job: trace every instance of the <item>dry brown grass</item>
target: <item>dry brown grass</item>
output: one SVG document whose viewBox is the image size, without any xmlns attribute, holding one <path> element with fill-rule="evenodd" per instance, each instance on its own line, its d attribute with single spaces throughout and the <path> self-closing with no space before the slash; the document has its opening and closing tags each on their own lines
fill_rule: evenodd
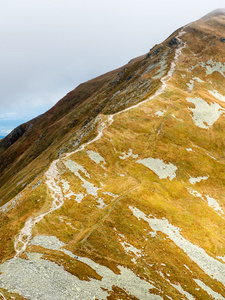
<svg viewBox="0 0 225 300">
<path fill-rule="evenodd" d="M 100 189 L 98 196 L 102 198 L 106 205 L 103 209 L 98 209 L 98 199 L 91 195 L 86 195 L 81 203 L 77 203 L 74 196 L 65 200 L 64 205 L 41 220 L 33 229 L 33 235 L 54 235 L 67 244 L 66 248 L 77 255 L 87 257 L 119 274 L 118 264 L 130 269 L 138 276 L 148 281 L 153 281 L 157 289 L 161 289 L 161 295 L 169 295 L 174 299 L 180 299 L 181 295 L 169 282 L 180 285 L 197 299 L 209 299 L 208 295 L 195 283 L 194 278 L 198 278 L 210 287 L 225 297 L 224 287 L 205 273 L 173 242 L 162 232 L 151 238 L 151 229 L 147 223 L 134 217 L 129 207 L 136 207 L 146 214 L 159 218 L 165 218 L 173 225 L 179 227 L 183 237 L 192 243 L 204 249 L 206 253 L 214 258 L 225 255 L 224 220 L 202 198 L 190 195 L 189 188 L 214 198 L 225 211 L 224 138 L 225 120 L 223 116 L 208 130 L 197 127 L 193 121 L 190 108 L 195 106 L 185 101 L 187 97 L 201 97 L 208 102 L 215 101 L 224 107 L 224 103 L 216 99 L 206 90 L 214 88 L 224 95 L 225 78 L 216 72 L 208 76 L 198 62 L 209 60 L 213 55 L 216 61 L 222 60 L 224 48 L 219 40 L 223 33 L 221 25 L 215 20 L 213 31 L 210 24 L 203 22 L 195 23 L 185 29 L 186 34 L 181 38 L 188 42 L 179 60 L 175 72 L 163 94 L 130 110 L 114 116 L 114 122 L 105 129 L 103 137 L 70 157 L 88 171 L 90 178 L 84 177 Z M 150 62 L 154 63 L 165 51 L 169 50 L 167 60 L 168 64 L 172 61 L 175 49 L 168 46 L 168 39 L 162 46 L 160 53 L 148 60 L 142 57 L 131 65 L 114 87 L 107 85 L 119 75 L 114 72 L 82 85 L 78 90 L 71 93 L 48 113 L 44 123 L 39 123 L 40 129 L 50 121 L 51 126 L 45 134 L 51 136 L 37 149 L 28 147 L 22 156 L 15 159 L 10 172 L 2 173 L 4 183 L 0 195 L 5 195 L 4 202 L 19 192 L 23 183 L 33 181 L 37 174 L 41 173 L 42 183 L 33 191 L 29 185 L 22 193 L 22 204 L 1 218 L 0 249 L 2 261 L 14 255 L 13 243 L 14 236 L 19 232 L 29 217 L 49 209 L 51 202 L 51 196 L 44 183 L 43 171 L 57 155 L 58 151 L 64 147 L 68 150 L 73 148 L 74 136 L 79 129 L 81 134 L 85 132 L 84 124 L 93 116 L 93 109 L 99 109 L 95 116 L 101 112 L 112 113 L 117 111 L 116 104 L 122 101 L 122 95 L 118 93 L 115 101 L 108 101 L 115 93 L 127 91 L 129 98 L 135 82 L 140 83 L 143 78 L 151 80 L 157 69 L 144 75 L 143 72 Z M 65 270 L 83 280 L 93 278 L 100 280 L 99 275 L 88 266 L 78 261 L 72 260 L 60 251 L 52 251 L 32 246 L 28 250 L 43 253 L 45 258 L 63 266 Z M 177 167 L 176 178 L 172 180 L 159 178 L 153 171 L 135 161 L 148 157 L 158 158 Z M 87 193 L 81 181 L 61 163 L 58 165 L 62 179 L 69 181 L 71 191 Z M 115 286 L 107 299 L 136 299 Z M 97 151 L 106 161 L 105 165 L 94 163 L 87 154 L 87 150 Z M 137 95 L 143 100 L 154 93 L 161 83 L 156 80 L 148 93 Z M 134 261 L 135 256 L 133 252 L 124 249 L 122 242 L 126 242 L 142 252 Z M 196 83 L 192 91 L 188 91 L 187 84 L 194 77 L 200 77 L 204 83 Z M 95 125 L 80 141 L 88 141 L 98 133 Z M 190 177 L 206 176 L 210 178 L 193 185 L 188 181 Z M 131 149 L 139 158 L 130 157 L 124 160 L 119 158 L 123 152 L 127 153 Z M 41 151 L 32 161 L 31 151 Z M 164 116 L 158 117 L 154 114 L 165 109 Z M 20 168 L 17 167 L 27 158 L 29 163 Z M 115 198 L 103 193 L 110 192 L 116 194 Z M 22 179 L 17 189 L 11 188 Z M 192 148 L 193 152 L 188 152 L 186 148 Z M 78 121 L 73 121 L 74 113 Z M 62 113 L 57 112 L 59 108 L 63 109 Z M 122 103 L 121 109 L 128 104 Z M 86 88 L 90 86 L 90 95 Z M 72 98 L 76 103 L 72 107 Z M 17 149 L 20 144 L 11 147 Z M 128 78 L 134 76 L 129 83 Z M 191 66 L 197 66 L 191 71 Z M 134 98 L 129 105 L 135 102 Z M 76 102 L 76 97 L 81 100 Z"/>
</svg>

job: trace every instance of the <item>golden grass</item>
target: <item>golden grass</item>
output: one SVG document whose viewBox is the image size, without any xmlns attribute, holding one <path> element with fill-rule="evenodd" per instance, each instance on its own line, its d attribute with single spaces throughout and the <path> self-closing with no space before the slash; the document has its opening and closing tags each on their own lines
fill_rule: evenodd
<svg viewBox="0 0 225 300">
<path fill-rule="evenodd" d="M 190 109 L 193 105 L 185 101 L 187 97 L 201 97 L 207 101 L 216 101 L 206 90 L 214 88 L 224 94 L 224 78 L 219 74 L 206 75 L 205 70 L 198 63 L 209 59 L 213 55 L 220 60 L 224 51 L 219 41 L 211 45 L 211 40 L 204 37 L 210 37 L 209 26 L 201 22 L 188 27 L 185 34 L 182 38 L 188 42 L 177 64 L 177 69 L 163 94 L 130 110 L 114 116 L 114 122 L 105 129 L 103 137 L 69 157 L 85 168 L 91 177 L 83 177 L 100 189 L 98 193 L 106 205 L 102 210 L 98 208 L 98 198 L 87 194 L 81 203 L 77 203 L 73 195 L 70 200 L 66 198 L 63 206 L 45 217 L 33 228 L 33 235 L 54 235 L 67 244 L 65 247 L 77 255 L 87 257 L 119 274 L 118 264 L 129 268 L 141 278 L 155 282 L 156 288 L 161 289 L 164 295 L 168 294 L 174 299 L 180 299 L 180 294 L 167 280 L 174 284 L 180 283 L 184 289 L 198 299 L 209 299 L 208 295 L 198 287 L 193 278 L 198 278 L 225 297 L 224 286 L 207 275 L 178 247 L 162 232 L 151 238 L 151 229 L 146 221 L 135 218 L 128 206 L 136 207 L 146 214 L 159 218 L 166 218 L 171 224 L 180 228 L 181 235 L 192 243 L 201 247 L 213 258 L 225 255 L 224 220 L 202 198 L 191 195 L 188 188 L 214 198 L 225 211 L 224 138 L 225 119 L 223 115 L 209 130 L 199 128 L 194 124 Z M 6 191 L 5 202 L 22 188 L 11 190 L 12 186 L 22 179 L 21 183 L 33 181 L 38 172 L 42 172 L 42 184 L 33 190 L 28 186 L 22 193 L 22 204 L 1 217 L 1 237 L 0 253 L 2 261 L 14 255 L 13 243 L 14 237 L 21 229 L 28 218 L 49 209 L 52 199 L 44 181 L 43 171 L 57 155 L 59 148 L 73 149 L 74 136 L 77 129 L 86 132 L 81 121 L 77 126 L 64 134 L 57 135 L 54 131 L 56 127 L 52 125 L 53 145 L 41 153 L 39 157 L 19 172 L 3 187 L 1 196 Z M 102 110 L 109 114 L 115 112 L 112 107 L 121 101 L 122 96 L 118 93 L 117 100 L 110 104 L 109 100 L 116 91 L 123 91 L 129 87 L 127 79 L 138 65 L 136 81 L 143 80 L 142 74 L 146 66 L 139 63 L 129 69 L 124 79 L 104 95 L 103 90 L 92 97 L 93 103 L 86 107 L 88 100 L 83 101 L 77 113 L 80 117 L 84 113 L 90 117 L 92 109 L 101 102 L 107 104 Z M 100 280 L 99 275 L 89 267 L 81 262 L 72 260 L 60 251 L 54 251 L 32 246 L 28 250 L 43 253 L 45 258 L 63 266 L 67 271 L 84 281 L 93 278 Z M 159 178 L 154 172 L 135 161 L 148 157 L 157 158 L 177 166 L 176 178 L 172 180 Z M 75 193 L 87 193 L 80 180 L 61 163 L 58 165 L 62 178 L 69 182 L 71 191 Z M 115 286 L 110 293 L 108 299 L 136 299 Z M 88 157 L 87 150 L 98 152 L 106 160 L 105 164 L 97 164 Z M 126 242 L 141 251 L 141 256 L 136 258 L 137 263 L 134 263 L 135 254 L 125 250 L 121 242 Z M 200 77 L 205 82 L 196 84 L 191 92 L 186 84 L 194 77 Z M 98 127 L 94 126 L 82 139 L 82 143 L 96 136 Z M 189 177 L 210 176 L 207 180 L 191 185 Z M 143 100 L 154 93 L 161 83 L 158 81 L 153 83 L 152 89 L 145 96 L 137 95 Z M 124 160 L 119 158 L 123 152 L 127 153 L 131 149 L 139 158 L 130 157 Z M 171 62 L 175 51 L 168 53 L 167 62 Z M 155 113 L 160 110 L 165 110 L 164 116 L 157 117 Z M 145 74 L 144 79 L 154 76 L 156 69 L 153 73 Z M 71 120 L 74 110 L 71 110 L 67 121 Z M 126 95 L 130 95 L 133 88 L 132 84 Z M 103 193 L 115 193 L 115 198 Z M 217 26 L 218 34 L 222 34 L 221 28 Z M 167 43 L 162 50 L 168 50 Z M 194 71 L 190 70 L 190 66 L 195 66 Z M 186 148 L 191 148 L 193 152 L 188 152 Z"/>
</svg>

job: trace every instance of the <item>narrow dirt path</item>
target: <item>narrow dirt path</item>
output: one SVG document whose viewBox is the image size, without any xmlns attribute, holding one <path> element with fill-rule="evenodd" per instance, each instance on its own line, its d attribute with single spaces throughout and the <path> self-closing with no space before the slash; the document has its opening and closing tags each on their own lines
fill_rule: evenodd
<svg viewBox="0 0 225 300">
<path fill-rule="evenodd" d="M 125 196 L 131 192 L 137 189 L 140 185 L 138 185 L 131 188 L 123 193 L 119 195 L 106 207 L 103 209 L 107 212 L 105 214 L 99 222 L 95 224 L 90 228 L 81 233 L 80 236 L 77 237 L 75 241 L 71 241 L 69 244 L 79 243 L 83 243 L 101 224 L 105 221 L 111 212 L 114 208 L 116 204 L 117 203 Z"/>
<path fill-rule="evenodd" d="M 141 105 L 142 104 L 158 96 L 164 92 L 167 86 L 167 81 L 172 78 L 176 65 L 176 63 L 179 59 L 180 55 L 182 54 L 182 50 L 186 47 L 186 43 L 182 41 L 180 37 L 184 34 L 185 34 L 185 32 L 182 28 L 181 30 L 176 37 L 180 44 L 180 45 L 181 46 L 176 49 L 174 58 L 171 64 L 170 68 L 168 72 L 165 76 L 160 79 L 162 84 L 160 88 L 150 97 L 149 98 L 134 105 L 116 113 L 108 116 L 112 118 L 113 121 L 113 117 L 122 113 L 130 110 Z"/>
<path fill-rule="evenodd" d="M 58 209 L 62 206 L 64 202 L 62 189 L 59 184 L 60 180 L 60 174 L 57 165 L 60 159 L 56 159 L 58 160 L 53 161 L 48 169 L 45 174 L 47 179 L 46 178 L 46 183 L 53 199 L 51 208 L 47 211 L 35 217 L 32 217 L 28 219 L 19 234 L 15 239 L 14 246 L 16 253 L 15 257 L 17 257 L 25 251 L 27 246 L 32 238 L 32 230 L 35 224 L 42 220 L 45 216 L 54 211 Z M 62 159 L 64 159 L 75 153 L 84 149 L 88 145 L 95 142 L 102 137 L 104 129 L 108 126 L 113 122 L 114 116 L 122 113 L 140 105 L 163 93 L 167 86 L 167 81 L 171 78 L 173 74 L 178 60 L 182 52 L 183 48 L 185 48 L 186 44 L 182 42 L 180 37 L 185 33 L 182 29 L 176 37 L 180 44 L 180 46 L 176 49 L 174 59 L 171 64 L 168 74 L 161 78 L 162 86 L 151 97 L 146 100 L 117 113 L 108 116 L 108 120 L 104 122 L 99 120 L 100 124 L 98 128 L 98 133 L 96 137 L 92 140 L 82 145 L 76 150 L 70 153 L 65 154 Z M 123 195 L 118 197 L 122 197 Z"/>
<path fill-rule="evenodd" d="M 59 170 L 58 172 L 57 164 L 59 160 L 54 160 L 56 161 L 53 161 L 48 170 L 45 174 L 47 179 L 46 178 L 46 183 L 50 191 L 53 200 L 51 208 L 47 211 L 43 213 L 38 216 L 29 218 L 26 222 L 19 235 L 15 239 L 14 246 L 16 253 L 15 257 L 17 257 L 22 253 L 24 252 L 26 248 L 32 237 L 32 229 L 36 223 L 37 223 L 41 220 L 48 214 L 57 209 L 61 207 L 64 201 L 63 198 L 63 194 L 61 188 L 58 184 L 60 177 Z"/>
<path fill-rule="evenodd" d="M 14 248 L 16 252 L 15 258 L 24 252 L 27 246 L 32 238 L 32 230 L 35 224 L 42 220 L 45 216 L 54 211 L 58 209 L 63 205 L 64 201 L 63 192 L 59 184 L 60 180 L 60 174 L 57 165 L 60 159 L 56 159 L 58 160 L 53 161 L 48 169 L 45 174 L 46 176 L 46 183 L 53 199 L 52 205 L 50 209 L 43 213 L 38 216 L 29 218 L 20 232 L 18 236 L 15 237 Z M 66 154 L 63 159 L 75 153 L 84 149 L 87 145 L 92 143 L 101 138 L 104 130 L 108 124 L 103 123 L 105 122 L 100 122 L 100 126 L 98 128 L 98 133 L 96 137 L 92 140 L 82 145 L 76 151 Z M 112 120 L 109 116 L 108 123 L 112 123 Z"/>
</svg>

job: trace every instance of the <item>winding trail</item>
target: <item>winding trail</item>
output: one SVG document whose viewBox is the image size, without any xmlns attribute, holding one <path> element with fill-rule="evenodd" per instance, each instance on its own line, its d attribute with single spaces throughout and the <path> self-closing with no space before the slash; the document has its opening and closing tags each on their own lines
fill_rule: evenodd
<svg viewBox="0 0 225 300">
<path fill-rule="evenodd" d="M 35 224 L 42 220 L 45 216 L 54 211 L 58 209 L 63 205 L 64 201 L 63 193 L 61 187 L 59 186 L 60 178 L 60 174 L 57 167 L 58 162 L 62 159 L 64 160 L 71 155 L 84 149 L 88 145 L 95 142 L 102 137 L 104 129 L 110 125 L 113 121 L 115 116 L 134 108 L 137 107 L 163 93 L 167 86 L 167 82 L 172 76 L 174 72 L 178 59 L 186 45 L 180 38 L 185 32 L 182 28 L 176 37 L 180 44 L 180 46 L 176 49 L 174 58 L 171 64 L 168 74 L 161 78 L 161 87 L 150 97 L 144 101 L 140 102 L 133 106 L 127 108 L 121 111 L 111 115 L 108 115 L 108 120 L 102 123 L 101 117 L 98 116 L 100 124 L 98 128 L 98 133 L 96 137 L 92 140 L 82 145 L 74 151 L 70 153 L 65 154 L 63 158 L 53 161 L 48 169 L 45 174 L 47 179 L 46 178 L 46 183 L 53 199 L 51 208 L 47 211 L 37 216 L 29 218 L 20 232 L 18 236 L 15 237 L 14 247 L 16 252 L 15 258 L 17 257 L 25 251 L 27 246 L 32 238 L 32 230 Z"/>
<path fill-rule="evenodd" d="M 108 115 L 113 119 L 113 117 L 129 110 L 137 107 L 144 103 L 145 103 L 154 98 L 158 96 L 164 92 L 167 86 L 167 82 L 172 76 L 174 72 L 176 66 L 176 62 L 177 62 L 179 58 L 182 53 L 182 51 L 186 46 L 186 42 L 182 42 L 181 38 L 180 38 L 185 32 L 182 28 L 181 30 L 176 37 L 180 44 L 180 45 L 181 46 L 176 49 L 174 58 L 172 62 L 169 70 L 167 74 L 163 77 L 160 80 L 162 84 L 160 88 L 150 97 L 145 100 L 138 103 L 134 105 L 116 113 L 112 115 Z M 185 25 L 184 28 L 186 27 Z"/>
<path fill-rule="evenodd" d="M 55 210 L 56 210 L 62 206 L 64 201 L 63 198 L 63 194 L 61 190 L 61 187 L 57 184 L 59 181 L 60 175 L 57 166 L 59 159 L 54 161 L 53 161 L 48 170 L 45 174 L 47 178 L 46 183 L 50 191 L 51 195 L 53 198 L 52 206 L 51 206 L 50 210 L 47 211 L 43 213 L 38 216 L 29 218 L 26 222 L 19 235 L 15 240 L 14 246 L 16 253 L 15 257 L 17 257 L 22 253 L 24 252 L 26 248 L 32 237 L 32 229 L 36 223 L 37 223 L 42 219 L 48 214 Z"/>
<path fill-rule="evenodd" d="M 57 160 L 53 161 L 48 169 L 45 174 L 47 179 L 46 178 L 46 183 L 53 199 L 51 208 L 47 211 L 35 217 L 31 217 L 26 221 L 24 226 L 20 232 L 18 236 L 15 237 L 14 248 L 16 252 L 15 258 L 24 252 L 27 246 L 32 238 L 32 230 L 35 224 L 42 220 L 45 216 L 54 211 L 58 209 L 62 206 L 64 202 L 64 198 L 62 190 L 58 183 L 60 182 L 60 174 L 57 167 L 57 163 L 61 160 L 57 159 Z M 82 145 L 76 151 L 69 153 L 65 154 L 64 159 L 73 154 L 84 149 L 87 145 L 92 143 L 101 138 L 104 130 L 107 126 L 105 122 L 101 122 L 98 128 L 98 133 L 96 137 L 92 140 Z M 109 117 L 107 123 L 111 123 L 113 118 Z"/>
</svg>

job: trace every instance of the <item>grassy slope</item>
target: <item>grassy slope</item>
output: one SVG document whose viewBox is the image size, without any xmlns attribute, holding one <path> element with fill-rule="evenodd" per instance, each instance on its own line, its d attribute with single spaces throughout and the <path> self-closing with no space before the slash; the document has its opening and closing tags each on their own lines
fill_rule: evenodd
<svg viewBox="0 0 225 300">
<path fill-rule="evenodd" d="M 224 63 L 224 45 L 219 39 L 223 37 L 225 21 L 223 17 L 215 17 L 210 21 L 201 20 L 187 27 L 182 38 L 187 44 L 181 56 L 175 72 L 164 93 L 150 101 L 114 117 L 114 122 L 105 130 L 102 138 L 69 158 L 86 168 L 91 176 L 90 181 L 100 189 L 98 196 L 103 199 L 106 205 L 105 209 L 99 209 L 96 197 L 88 195 L 79 203 L 75 202 L 74 197 L 67 199 L 61 208 L 45 218 L 34 227 L 33 235 L 54 235 L 67 244 L 67 248 L 77 255 L 89 257 L 98 263 L 111 268 L 114 272 L 118 272 L 117 266 L 122 265 L 129 268 L 142 278 L 154 281 L 156 287 L 161 289 L 160 295 L 168 295 L 174 299 L 181 299 L 181 295 L 168 281 L 174 284 L 180 283 L 184 289 L 198 299 L 210 299 L 209 295 L 196 284 L 193 278 L 197 278 L 225 297 L 224 287 L 201 270 L 186 254 L 160 231 L 153 239 L 150 234 L 151 230 L 147 222 L 135 218 L 129 207 L 136 207 L 148 215 L 166 219 L 172 224 L 180 228 L 183 237 L 203 249 L 214 258 L 225 255 L 223 226 L 225 222 L 203 199 L 191 195 L 187 188 L 195 190 L 202 194 L 215 198 L 225 212 L 224 193 L 225 189 L 224 166 L 224 134 L 225 120 L 223 115 L 208 129 L 199 128 L 194 124 L 190 109 L 195 107 L 185 99 L 189 97 L 201 97 L 208 102 L 213 101 L 225 107 L 224 103 L 213 97 L 207 90 L 215 90 L 224 95 L 224 76 L 217 72 L 207 75 L 204 68 L 200 67 L 199 62 L 211 59 Z M 52 201 L 44 183 L 45 177 L 42 172 L 40 176 L 32 185 L 41 179 L 41 184 L 34 190 L 27 186 L 21 197 L 22 204 L 3 217 L 1 222 L 1 256 L 3 260 L 13 255 L 13 237 L 23 225 L 27 218 L 35 213 L 46 210 Z M 148 157 L 159 158 L 165 162 L 177 165 L 176 179 L 159 179 L 156 174 L 137 162 L 137 158 L 130 157 L 124 160 L 119 158 L 124 152 L 128 153 L 129 148 L 141 159 Z M 80 265 L 78 269 L 70 264 L 66 255 L 32 246 L 28 250 L 44 252 L 47 258 L 62 265 L 70 272 L 80 278 L 86 274 L 92 277 L 97 276 L 86 266 Z M 68 133 L 61 140 L 51 141 L 51 148 L 42 153 L 39 158 L 22 170 L 20 177 L 24 176 L 36 166 L 46 164 L 57 155 L 51 153 L 62 146 L 69 150 Z M 138 64 L 134 82 L 125 81 L 116 85 L 114 92 L 120 91 L 122 96 L 124 89 L 129 96 L 128 88 L 132 91 L 132 85 L 146 78 L 150 80 L 155 75 L 157 68 L 150 72 L 143 74 L 147 66 Z M 74 193 L 85 192 L 80 180 L 60 162 L 61 178 L 70 182 L 70 188 Z M 142 254 L 135 263 L 131 260 L 136 256 L 131 252 L 126 252 L 121 244 L 121 234 L 126 242 L 141 250 Z M 87 150 L 98 152 L 106 161 L 104 168 L 92 161 L 87 154 Z M 103 106 L 106 112 L 118 111 L 116 105 L 123 98 L 115 96 L 113 106 Z M 210 179 L 192 185 L 189 181 L 190 177 L 206 176 Z M 186 84 L 194 77 L 199 77 L 203 82 L 195 82 L 194 88 L 190 92 Z M 109 299 L 117 299 L 122 292 L 114 287 Z M 166 58 L 169 64 L 174 54 L 175 46 Z M 140 93 L 142 100 L 153 93 L 155 82 L 152 90 L 146 94 Z M 59 127 L 69 116 L 65 115 L 57 123 Z M 166 40 L 162 51 L 171 50 Z M 110 192 L 118 195 L 114 199 L 103 192 Z M 165 110 L 164 115 L 158 117 L 154 113 Z M 54 114 L 48 113 L 45 117 L 54 118 Z M 10 182 L 5 188 L 10 193 Z M 124 294 L 122 299 L 131 299 Z M 100 94 L 100 98 L 104 102 L 104 96 Z M 193 148 L 190 153 L 186 148 Z M 19 179 L 17 174 L 14 183 Z M 87 140 L 93 133 L 86 136 Z M 64 102 L 58 104 L 60 108 Z"/>
<path fill-rule="evenodd" d="M 54 159 L 60 154 L 76 148 L 82 142 L 82 133 L 86 138 L 93 133 L 92 122 L 102 111 L 107 109 L 108 112 L 112 113 L 115 109 L 106 103 L 110 102 L 115 106 L 122 98 L 118 97 L 112 101 L 111 98 L 121 89 L 129 88 L 129 82 L 127 80 L 136 70 L 143 69 L 146 64 L 149 65 L 152 60 L 144 56 L 133 60 L 127 65 L 117 70 L 113 71 L 82 84 L 73 91 L 69 93 L 52 108 L 42 116 L 38 120 L 29 131 L 28 131 L 9 147 L 7 145 L 6 138 L 0 142 L 0 157 L 1 161 L 0 172 L 0 192 L 1 204 L 5 203 L 23 189 L 23 184 L 27 185 Z M 31 174 L 24 180 L 24 174 Z M 121 107 L 115 110 L 121 110 L 125 105 Z M 135 78 L 138 82 L 138 73 Z M 15 187 L 18 182 L 22 183 Z M 32 169 L 32 174 L 28 171 Z M 156 55 L 153 60 L 157 59 Z M 154 92 L 151 89 L 150 93 Z M 158 82 L 154 84 L 157 86 Z"/>
</svg>

